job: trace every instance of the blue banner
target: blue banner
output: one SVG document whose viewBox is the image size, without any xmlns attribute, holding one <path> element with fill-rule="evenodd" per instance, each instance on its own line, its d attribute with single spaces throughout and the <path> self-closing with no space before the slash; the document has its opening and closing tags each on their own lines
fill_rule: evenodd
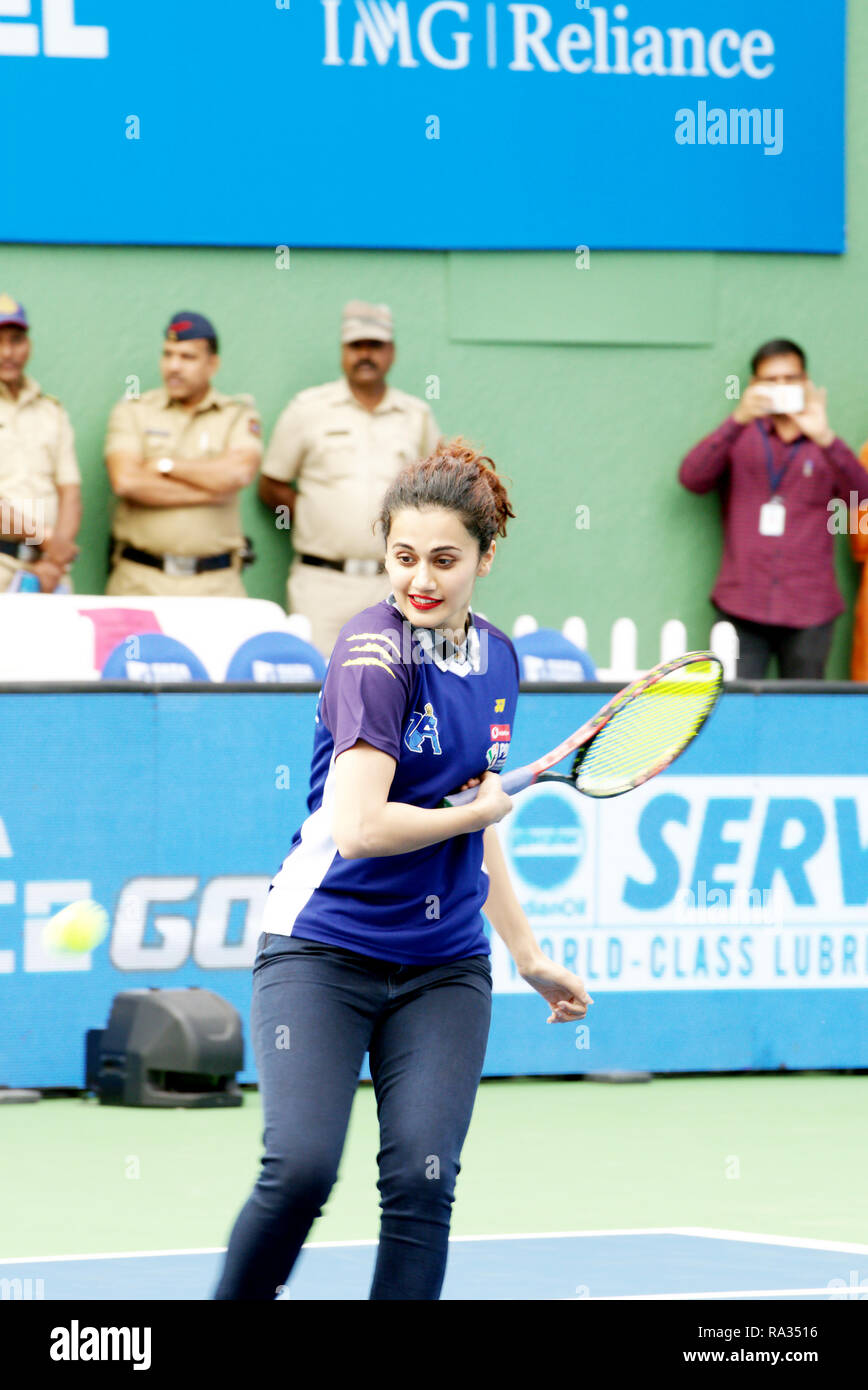
<svg viewBox="0 0 868 1390">
<path fill-rule="evenodd" d="M 121 5 L 109 0 L 17 0 L 0 6 L 0 112 L 8 132 L 0 192 L 0 239 L 6 241 L 263 246 L 286 258 L 294 247 L 481 249 L 652 249 L 841 252 L 845 249 L 844 146 L 846 0 L 631 0 L 631 4 L 567 0 L 527 3 L 474 0 L 163 0 Z"/>
<path fill-rule="evenodd" d="M 491 934 L 495 996 L 486 1075 L 641 1069 L 661 1072 L 868 1066 L 868 777 L 858 770 L 868 695 L 728 694 L 698 741 L 671 770 L 627 796 L 599 803 L 549 784 L 522 792 L 500 830 L 515 890 L 546 953 L 584 977 L 595 1002 L 584 1024 L 545 1026 L 549 1007 L 518 977 L 499 936 Z M 130 693 L 0 694 L 4 752 L 0 765 L 0 1085 L 81 1086 L 85 1030 L 105 1026 L 114 994 L 130 988 L 196 986 L 215 990 L 242 1013 L 247 1049 L 244 1082 L 256 1078 L 248 1027 L 253 962 L 264 895 L 305 812 L 315 695 L 299 693 Z M 600 705 L 600 694 L 521 694 L 510 762 L 518 766 L 556 743 Z M 57 955 L 43 941 L 45 923 L 61 906 L 83 898 L 98 899 L 111 915 L 110 937 L 89 955 Z"/>
</svg>

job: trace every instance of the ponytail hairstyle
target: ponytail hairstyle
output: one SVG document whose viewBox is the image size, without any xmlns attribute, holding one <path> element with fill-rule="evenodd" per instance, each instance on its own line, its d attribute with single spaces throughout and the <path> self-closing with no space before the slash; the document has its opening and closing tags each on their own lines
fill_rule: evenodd
<svg viewBox="0 0 868 1390">
<path fill-rule="evenodd" d="M 506 536 L 506 519 L 515 517 L 504 486 L 490 457 L 481 455 L 462 437 L 450 441 L 441 440 L 431 455 L 407 466 L 401 471 L 386 492 L 377 522 L 387 543 L 393 515 L 400 510 L 441 508 L 458 513 L 465 527 L 476 538 L 481 555 L 487 552 L 495 536 Z"/>
</svg>

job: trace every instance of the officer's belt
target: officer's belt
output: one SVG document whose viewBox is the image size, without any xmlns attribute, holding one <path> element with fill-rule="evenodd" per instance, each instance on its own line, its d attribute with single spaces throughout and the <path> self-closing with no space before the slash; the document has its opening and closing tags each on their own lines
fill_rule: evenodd
<svg viewBox="0 0 868 1390">
<path fill-rule="evenodd" d="M 158 555 L 124 544 L 120 552 L 121 558 L 159 569 L 170 575 L 187 575 L 231 568 L 234 551 L 212 556 L 199 558 L 191 556 Z"/>
<path fill-rule="evenodd" d="M 326 567 L 352 575 L 371 575 L 385 573 L 385 567 L 383 563 L 372 559 L 361 559 L 333 560 L 308 554 L 300 554 L 297 558 L 303 563 L 316 566 Z"/>
<path fill-rule="evenodd" d="M 25 542 L 5 541 L 0 541 L 0 552 L 23 561 L 29 561 L 37 558 L 40 552 L 38 548 Z"/>
</svg>

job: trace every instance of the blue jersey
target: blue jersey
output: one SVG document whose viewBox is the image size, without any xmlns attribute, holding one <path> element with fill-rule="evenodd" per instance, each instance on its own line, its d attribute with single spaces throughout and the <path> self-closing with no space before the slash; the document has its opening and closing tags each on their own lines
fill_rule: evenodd
<svg viewBox="0 0 868 1390">
<path fill-rule="evenodd" d="M 410 625 L 391 598 L 362 611 L 342 628 L 331 657 L 318 701 L 307 814 L 269 891 L 261 927 L 266 932 L 312 939 L 401 964 L 428 964 L 490 952 L 481 912 L 488 893 L 488 874 L 482 869 L 483 831 L 465 834 L 404 854 L 348 860 L 341 856 L 332 837 L 335 759 L 361 739 L 395 759 L 397 765 L 388 800 L 432 809 L 469 779 L 504 766 L 510 746 L 520 678 L 515 649 L 506 634 L 472 613 L 463 661 L 428 629 Z"/>
</svg>

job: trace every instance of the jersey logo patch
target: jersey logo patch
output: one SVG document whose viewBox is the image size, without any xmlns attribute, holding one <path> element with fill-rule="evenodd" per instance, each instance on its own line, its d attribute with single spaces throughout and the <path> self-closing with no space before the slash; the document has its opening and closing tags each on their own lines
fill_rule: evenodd
<svg viewBox="0 0 868 1390">
<path fill-rule="evenodd" d="M 419 753 L 423 751 L 425 740 L 430 740 L 432 752 L 437 755 L 441 755 L 442 751 L 439 738 L 438 727 L 438 720 L 434 713 L 432 704 L 427 702 L 422 713 L 414 711 L 410 722 L 404 736 L 404 743 L 410 751 Z"/>
<path fill-rule="evenodd" d="M 494 706 L 494 713 L 503 713 L 505 710 L 505 705 L 506 701 L 504 697 L 496 700 Z"/>
<path fill-rule="evenodd" d="M 390 636 L 385 634 L 367 633 L 360 633 L 349 636 L 346 640 L 348 644 L 353 643 L 349 648 L 349 652 L 358 654 L 342 661 L 342 667 L 372 665 L 387 670 L 390 676 L 395 679 L 395 673 L 389 668 L 395 659 L 389 647 L 394 647 L 395 652 L 400 655 L 397 645 Z"/>
<path fill-rule="evenodd" d="M 509 742 L 511 739 L 511 726 L 507 724 L 503 725 L 492 724 L 490 727 L 490 737 L 493 742 Z"/>
<path fill-rule="evenodd" d="M 486 755 L 487 770 L 497 770 L 505 764 L 509 751 L 509 742 L 497 741 L 488 748 Z"/>
</svg>

